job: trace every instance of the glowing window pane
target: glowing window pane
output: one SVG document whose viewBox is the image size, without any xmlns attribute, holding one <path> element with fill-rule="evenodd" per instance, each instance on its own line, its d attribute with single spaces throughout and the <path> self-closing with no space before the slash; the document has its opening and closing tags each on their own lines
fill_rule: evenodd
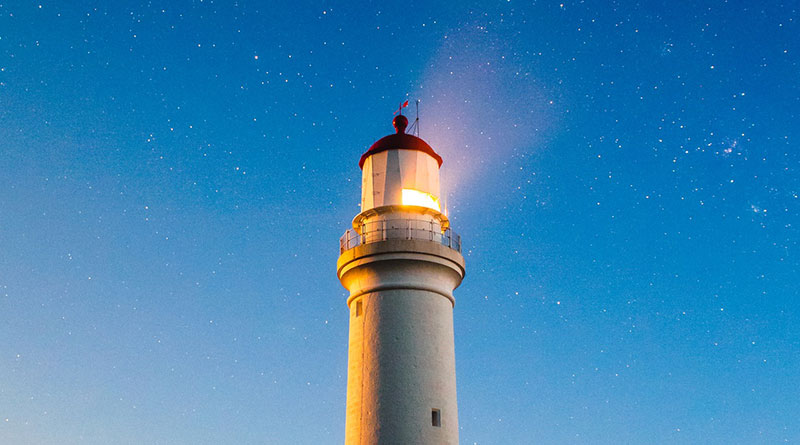
<svg viewBox="0 0 800 445">
<path fill-rule="evenodd" d="M 438 198 L 429 193 L 424 192 L 412 189 L 402 189 L 402 201 L 403 205 L 410 205 L 426 207 L 439 211 L 441 210 Z"/>
</svg>

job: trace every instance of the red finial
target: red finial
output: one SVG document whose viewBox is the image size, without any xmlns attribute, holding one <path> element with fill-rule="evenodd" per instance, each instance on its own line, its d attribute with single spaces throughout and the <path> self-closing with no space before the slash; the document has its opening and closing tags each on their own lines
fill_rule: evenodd
<svg viewBox="0 0 800 445">
<path fill-rule="evenodd" d="M 406 128 L 408 124 L 408 120 L 405 116 L 401 115 L 397 115 L 393 120 L 393 125 L 396 130 L 397 134 L 401 134 L 405 133 Z"/>
<path fill-rule="evenodd" d="M 405 102 L 400 104 L 397 111 L 394 112 L 394 114 L 398 114 L 402 115 L 402 108 L 403 108 L 407 107 L 409 103 L 407 99 Z"/>
</svg>

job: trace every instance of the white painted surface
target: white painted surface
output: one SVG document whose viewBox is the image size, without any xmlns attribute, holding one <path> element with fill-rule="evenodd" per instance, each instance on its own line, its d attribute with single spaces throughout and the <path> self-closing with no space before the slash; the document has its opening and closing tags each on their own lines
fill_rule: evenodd
<svg viewBox="0 0 800 445">
<path fill-rule="evenodd" d="M 346 444 L 351 445 L 443 445 L 458 444 L 458 428 L 453 323 L 454 290 L 464 277 L 464 259 L 457 251 L 442 245 L 442 232 L 450 225 L 446 215 L 434 208 L 402 205 L 402 189 L 412 189 L 440 197 L 439 162 L 430 155 L 417 150 L 391 149 L 368 156 L 363 164 L 361 213 L 354 218 L 353 227 L 360 234 L 362 244 L 342 252 L 338 262 L 338 274 L 343 286 L 349 290 L 350 322 L 346 430 Z M 441 426 L 432 425 L 433 409 L 440 410 Z"/>
<path fill-rule="evenodd" d="M 371 445 L 386 444 L 458 444 L 458 427 L 452 311 L 454 302 L 452 292 L 464 276 L 463 259 L 459 253 L 436 242 L 413 240 L 391 240 L 359 246 L 343 253 L 339 260 L 339 278 L 349 291 L 350 323 L 346 432 L 346 444 Z M 441 427 L 432 426 L 431 412 L 435 408 L 441 412 Z M 356 316 L 356 306 L 360 300 L 363 314 Z"/>
</svg>

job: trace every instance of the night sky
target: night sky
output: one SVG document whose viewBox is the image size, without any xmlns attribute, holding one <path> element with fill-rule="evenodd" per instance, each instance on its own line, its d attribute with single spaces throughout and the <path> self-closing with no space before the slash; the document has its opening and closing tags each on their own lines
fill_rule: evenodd
<svg viewBox="0 0 800 445">
<path fill-rule="evenodd" d="M 403 100 L 420 101 L 420 135 L 442 155 L 444 198 L 454 230 L 462 235 L 467 272 L 454 308 L 460 432 L 462 444 L 775 443 L 800 441 L 800 284 L 800 123 L 800 5 L 780 1 L 640 2 L 312 2 L 198 1 L 16 2 L 0 4 L 0 444 L 336 444 L 344 440 L 348 319 L 346 295 L 335 274 L 339 238 L 360 209 L 360 156 L 375 140 L 392 132 L 392 113 Z"/>
</svg>

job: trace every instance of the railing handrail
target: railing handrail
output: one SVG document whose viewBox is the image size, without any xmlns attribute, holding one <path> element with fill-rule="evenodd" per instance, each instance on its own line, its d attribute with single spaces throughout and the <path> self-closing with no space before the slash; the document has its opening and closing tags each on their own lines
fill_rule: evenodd
<svg viewBox="0 0 800 445">
<path fill-rule="evenodd" d="M 340 254 L 359 245 L 383 241 L 391 239 L 404 239 L 425 240 L 438 243 L 462 253 L 460 236 L 448 228 L 442 231 L 439 225 L 431 221 L 407 218 L 395 219 L 371 221 L 364 224 L 360 233 L 353 229 L 347 229 L 340 239 Z"/>
</svg>

